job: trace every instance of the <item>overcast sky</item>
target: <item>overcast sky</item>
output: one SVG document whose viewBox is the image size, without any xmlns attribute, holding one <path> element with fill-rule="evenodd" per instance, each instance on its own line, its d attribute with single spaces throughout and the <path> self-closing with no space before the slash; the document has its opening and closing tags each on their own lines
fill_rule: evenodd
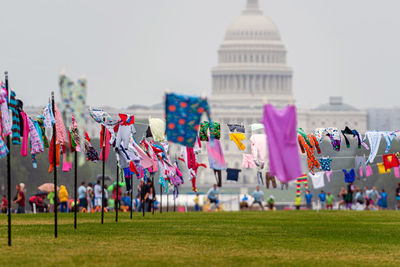
<svg viewBox="0 0 400 267">
<path fill-rule="evenodd" d="M 108 105 L 116 107 L 126 107 L 133 104 L 144 104 L 149 105 L 161 102 L 163 91 L 168 88 L 184 93 L 200 95 L 202 91 L 211 92 L 211 69 L 217 62 L 217 50 L 229 25 L 240 14 L 247 0 L 116 0 L 20 1 L 1 1 L 0 30 L 0 71 L 8 70 L 12 88 L 27 105 L 44 105 L 52 90 L 57 90 L 58 74 L 64 67 L 73 80 L 86 73 L 88 81 L 88 104 L 93 105 Z M 400 99 L 399 73 L 400 47 L 399 20 L 400 0 L 378 0 L 260 0 L 261 9 L 278 25 L 284 43 L 288 51 L 288 64 L 294 69 L 293 91 L 298 104 L 303 107 L 309 106 L 314 107 L 328 100 L 329 95 L 342 95 L 347 103 L 363 108 L 375 106 L 396 106 Z"/>
</svg>

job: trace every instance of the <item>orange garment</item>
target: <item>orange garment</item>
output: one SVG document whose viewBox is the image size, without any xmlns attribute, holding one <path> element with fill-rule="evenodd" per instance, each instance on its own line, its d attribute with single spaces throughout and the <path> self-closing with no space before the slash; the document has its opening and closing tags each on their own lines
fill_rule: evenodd
<svg viewBox="0 0 400 267">
<path fill-rule="evenodd" d="M 314 174 L 314 168 L 320 168 L 320 164 L 318 160 L 316 159 L 315 154 L 315 149 L 319 155 L 321 152 L 321 148 L 320 150 L 319 144 L 316 138 L 313 134 L 308 134 L 307 136 L 309 140 L 310 145 L 308 144 L 303 136 L 299 134 L 298 137 L 298 142 L 302 153 L 306 153 L 307 155 L 308 169 L 309 167 L 310 172 Z"/>
<path fill-rule="evenodd" d="M 245 150 L 246 148 L 244 144 L 243 145 L 242 140 L 246 139 L 245 135 L 242 133 L 230 133 L 230 140 L 233 140 L 237 146 L 238 146 L 239 150 Z"/>
</svg>

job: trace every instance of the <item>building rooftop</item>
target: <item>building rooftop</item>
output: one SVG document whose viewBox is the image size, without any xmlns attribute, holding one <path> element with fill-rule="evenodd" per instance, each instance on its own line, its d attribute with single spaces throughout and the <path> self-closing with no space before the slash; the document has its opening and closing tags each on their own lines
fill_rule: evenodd
<svg viewBox="0 0 400 267">
<path fill-rule="evenodd" d="M 343 103 L 343 98 L 341 97 L 335 96 L 329 98 L 329 103 L 320 105 L 316 108 L 312 109 L 314 110 L 323 111 L 356 111 L 360 110 L 350 105 Z"/>
</svg>

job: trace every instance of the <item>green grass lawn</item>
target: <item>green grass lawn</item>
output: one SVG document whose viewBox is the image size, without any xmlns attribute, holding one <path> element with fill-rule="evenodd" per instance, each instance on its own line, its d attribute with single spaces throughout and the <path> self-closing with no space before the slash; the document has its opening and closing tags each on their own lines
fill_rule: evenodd
<svg viewBox="0 0 400 267">
<path fill-rule="evenodd" d="M 328 266 L 349 265 L 400 265 L 400 212 L 391 211 L 377 212 L 345 212 L 279 211 L 273 212 L 176 213 L 150 214 L 143 218 L 138 213 L 134 213 L 134 219 L 130 220 L 128 213 L 121 214 L 119 222 L 114 222 L 115 214 L 106 214 L 105 225 L 100 225 L 100 214 L 79 214 L 77 231 L 73 229 L 73 214 L 59 214 L 59 237 L 54 239 L 53 214 L 28 215 L 13 215 L 13 244 L 10 249 L 7 245 L 7 216 L 0 216 L 0 266 L 17 266 L 21 265 L 38 266 L 80 266 L 179 265 L 223 265 L 227 266 L 266 265 L 295 265 L 300 266 L 311 265 Z"/>
</svg>

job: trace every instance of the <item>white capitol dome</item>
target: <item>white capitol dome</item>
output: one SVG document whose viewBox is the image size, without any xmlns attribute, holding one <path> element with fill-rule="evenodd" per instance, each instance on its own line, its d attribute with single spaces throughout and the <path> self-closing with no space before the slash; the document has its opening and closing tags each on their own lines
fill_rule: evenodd
<svg viewBox="0 0 400 267">
<path fill-rule="evenodd" d="M 278 105 L 282 105 L 287 104 L 292 96 L 292 71 L 286 64 L 286 49 L 282 42 L 278 28 L 268 17 L 264 16 L 262 12 L 259 8 L 258 0 L 247 0 L 247 6 L 240 16 L 229 26 L 226 32 L 225 37 L 218 51 L 218 64 L 212 71 L 212 101 L 214 107 L 223 107 L 232 106 L 239 107 L 260 106 L 262 103 L 262 98 L 266 97 L 269 101 Z"/>
<path fill-rule="evenodd" d="M 249 40 L 253 42 L 254 40 L 269 41 L 280 41 L 280 36 L 279 31 L 277 27 L 272 20 L 267 17 L 263 15 L 262 11 L 259 9 L 257 0 L 248 1 L 247 7 L 242 13 L 228 28 L 225 37 L 225 41 Z"/>
</svg>

